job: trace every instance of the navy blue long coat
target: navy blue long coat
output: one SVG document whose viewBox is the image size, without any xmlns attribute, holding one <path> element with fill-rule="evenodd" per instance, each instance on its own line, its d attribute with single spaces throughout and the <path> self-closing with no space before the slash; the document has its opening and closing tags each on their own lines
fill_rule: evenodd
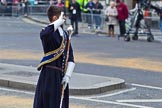
<svg viewBox="0 0 162 108">
<path fill-rule="evenodd" d="M 52 62 L 47 64 L 43 65 L 38 81 L 36 90 L 35 95 L 33 108 L 60 108 L 61 93 L 62 89 L 62 84 L 61 84 L 64 74 L 65 73 L 59 70 L 61 68 L 64 69 L 65 67 L 65 62 L 67 51 L 67 43 L 64 52 L 59 58 Z M 58 48 L 61 44 L 62 38 L 57 29 L 54 33 L 54 27 L 53 25 L 49 25 L 40 32 L 40 37 L 41 39 L 44 52 L 45 53 L 52 51 Z M 64 96 L 62 108 L 69 108 L 69 88 L 68 85 L 64 93 Z M 73 51 L 71 46 L 70 44 L 69 56 L 68 61 L 74 62 Z M 48 67 L 46 66 L 54 66 L 60 68 L 58 69 L 56 69 Z M 64 36 L 68 37 L 67 34 Z M 68 39 L 67 37 L 66 39 Z"/>
</svg>

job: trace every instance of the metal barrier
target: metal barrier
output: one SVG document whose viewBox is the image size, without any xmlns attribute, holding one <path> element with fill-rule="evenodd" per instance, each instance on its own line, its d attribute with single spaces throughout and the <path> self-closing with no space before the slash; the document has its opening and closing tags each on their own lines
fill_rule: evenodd
<svg viewBox="0 0 162 108">
<path fill-rule="evenodd" d="M 46 15 L 47 7 L 48 9 L 49 5 L 36 5 L 34 6 L 29 6 L 28 9 L 28 14 L 31 15 Z"/>
<path fill-rule="evenodd" d="M 18 16 L 22 14 L 23 14 L 23 8 L 22 8 L 20 3 L 15 5 L 11 4 L 7 4 L 6 6 L 2 5 L 0 7 L 0 15 L 3 16 Z"/>
<path fill-rule="evenodd" d="M 26 14 L 24 13 L 31 15 L 46 15 L 46 11 L 49 6 L 50 5 L 33 5 L 35 6 L 29 5 L 27 7 L 25 11 L 25 7 L 21 4 L 23 3 L 19 3 L 17 4 L 13 5 L 15 4 L 7 4 L 7 6 L 1 5 L 0 6 L 0 16 L 20 16 Z"/>
<path fill-rule="evenodd" d="M 105 19 L 105 15 L 101 14 L 96 14 L 86 13 L 82 13 L 81 15 L 82 19 L 82 23 L 86 23 L 88 28 L 95 29 L 99 28 L 97 29 L 103 29 L 104 28 L 106 23 L 104 19 Z"/>
<path fill-rule="evenodd" d="M 12 16 L 12 6 L 10 4 L 6 5 L 4 5 L 0 3 L 0 15 L 5 16 Z"/>
</svg>

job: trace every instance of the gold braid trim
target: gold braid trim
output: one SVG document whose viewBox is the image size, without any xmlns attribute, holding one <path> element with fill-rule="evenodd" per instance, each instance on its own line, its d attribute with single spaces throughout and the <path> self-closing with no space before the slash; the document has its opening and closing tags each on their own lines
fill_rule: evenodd
<svg viewBox="0 0 162 108">
<path fill-rule="evenodd" d="M 46 56 L 56 53 L 61 50 L 61 53 L 55 56 L 51 59 L 47 60 L 43 62 L 38 65 L 37 69 L 40 70 L 42 66 L 48 63 L 50 63 L 54 61 L 60 57 L 64 51 L 65 47 L 64 41 L 64 37 L 62 37 L 62 42 L 60 46 L 60 47 L 53 51 L 46 53 L 45 56 Z"/>
<path fill-rule="evenodd" d="M 50 55 L 59 51 L 60 49 L 65 47 L 64 42 L 64 37 L 62 35 L 62 42 L 60 46 L 60 47 L 55 50 L 51 51 L 47 53 L 45 53 L 45 57 L 46 56 Z"/>
</svg>

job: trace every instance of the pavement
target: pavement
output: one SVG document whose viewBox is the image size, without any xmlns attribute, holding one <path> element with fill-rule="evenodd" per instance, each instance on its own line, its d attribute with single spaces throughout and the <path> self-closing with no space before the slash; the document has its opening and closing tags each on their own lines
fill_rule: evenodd
<svg viewBox="0 0 162 108">
<path fill-rule="evenodd" d="M 94 75 L 82 74 L 74 72 L 72 77 L 70 81 L 70 94 L 73 95 L 87 95 L 98 94 L 112 90 L 120 89 L 125 87 L 125 81 L 122 79 L 110 77 L 96 76 Z M 36 70 L 36 67 L 24 66 L 9 64 L 0 63 L 0 86 L 6 87 L 23 90 L 31 91 L 35 91 L 36 86 L 39 75 L 40 72 Z"/>
</svg>

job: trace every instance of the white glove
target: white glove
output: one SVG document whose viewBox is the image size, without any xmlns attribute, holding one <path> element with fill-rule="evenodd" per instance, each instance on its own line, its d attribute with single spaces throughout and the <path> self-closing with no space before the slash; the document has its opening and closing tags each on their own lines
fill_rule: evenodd
<svg viewBox="0 0 162 108">
<path fill-rule="evenodd" d="M 67 84 L 68 84 L 72 74 L 74 70 L 75 64 L 74 62 L 68 62 L 68 64 L 66 72 L 64 77 L 63 78 L 62 83 L 64 88 L 63 89 L 65 90 L 67 86 Z"/>
<path fill-rule="evenodd" d="M 70 77 L 66 75 L 63 77 L 62 83 L 63 85 L 63 89 L 65 90 L 67 86 L 68 82 L 69 84 Z"/>
<path fill-rule="evenodd" d="M 67 31 L 73 31 L 73 28 L 71 24 L 67 29 Z"/>
<path fill-rule="evenodd" d="M 61 14 L 58 19 L 50 24 L 50 25 L 54 25 L 54 31 L 56 31 L 58 27 L 60 27 L 64 22 L 65 21 L 64 16 L 64 12 L 61 12 Z"/>
<path fill-rule="evenodd" d="M 67 31 L 69 35 L 69 40 L 71 40 L 71 37 L 73 33 L 73 28 L 71 24 L 67 29 Z"/>
</svg>

